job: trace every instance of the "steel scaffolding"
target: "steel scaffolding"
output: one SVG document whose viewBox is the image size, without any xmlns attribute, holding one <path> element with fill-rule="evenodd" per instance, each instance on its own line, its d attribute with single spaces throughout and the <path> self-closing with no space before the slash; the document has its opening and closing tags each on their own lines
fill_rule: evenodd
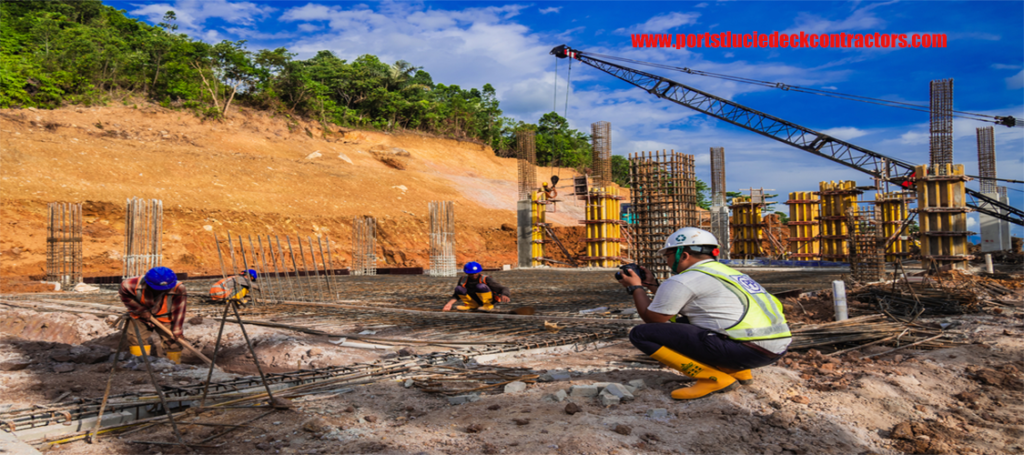
<svg viewBox="0 0 1024 455">
<path fill-rule="evenodd" d="M 352 275 L 376 275 L 376 256 L 375 252 L 376 244 L 376 219 L 370 216 L 364 216 L 360 217 L 355 217 L 353 223 L 353 264 Z"/>
<path fill-rule="evenodd" d="M 670 274 L 669 266 L 656 254 L 670 234 L 681 227 L 697 225 L 696 206 L 696 191 L 693 156 L 680 153 L 662 151 L 630 154 L 630 178 L 632 194 L 632 209 L 635 216 L 635 226 L 632 233 L 636 248 L 631 255 L 637 262 L 646 266 L 659 278 L 666 279 Z"/>
<path fill-rule="evenodd" d="M 431 201 L 429 205 L 430 227 L 430 263 L 429 276 L 452 277 L 456 276 L 454 201 Z"/>
<path fill-rule="evenodd" d="M 148 201 L 134 197 L 127 200 L 126 209 L 125 244 L 125 251 L 122 277 L 126 278 L 144 275 L 150 268 L 161 266 L 162 230 L 163 210 L 162 201 L 154 199 Z"/>
<path fill-rule="evenodd" d="M 592 166 L 596 181 L 595 186 L 605 187 L 612 183 L 611 162 L 611 146 L 610 123 L 605 121 L 600 121 L 592 124 Z"/>
<path fill-rule="evenodd" d="M 49 203 L 48 208 L 47 264 L 47 272 L 46 281 L 59 282 L 62 290 L 67 290 L 82 282 L 83 266 L 82 203 Z"/>
</svg>

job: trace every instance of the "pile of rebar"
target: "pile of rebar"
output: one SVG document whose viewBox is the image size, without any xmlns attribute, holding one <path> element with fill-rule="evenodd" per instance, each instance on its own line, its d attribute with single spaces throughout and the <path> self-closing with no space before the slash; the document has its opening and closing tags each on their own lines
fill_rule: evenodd
<svg viewBox="0 0 1024 455">
<path fill-rule="evenodd" d="M 83 262 L 82 237 L 82 203 L 49 203 L 48 208 L 47 264 L 47 272 L 46 281 L 56 282 L 60 283 L 61 289 L 70 289 L 82 281 Z"/>
<path fill-rule="evenodd" d="M 162 201 L 154 199 L 148 201 L 134 197 L 127 200 L 125 234 L 125 251 L 122 277 L 126 278 L 144 275 L 150 269 L 161 265 L 161 260 L 163 208 Z"/>
<path fill-rule="evenodd" d="M 370 216 L 360 216 L 353 219 L 353 260 L 352 275 L 376 275 L 376 219 Z"/>
<path fill-rule="evenodd" d="M 941 329 L 891 321 L 884 315 L 877 314 L 851 318 L 846 320 L 805 326 L 792 329 L 793 340 L 788 350 L 794 351 L 815 348 L 830 347 L 837 349 L 832 355 L 872 345 L 887 343 L 905 347 L 912 345 L 924 348 L 938 348 L 956 344 L 951 338 L 942 339 L 945 335 Z"/>
<path fill-rule="evenodd" d="M 431 201 L 429 207 L 430 249 L 429 253 L 430 267 L 428 272 L 429 276 L 444 277 L 452 277 L 456 276 L 455 236 L 454 201 Z"/>
</svg>

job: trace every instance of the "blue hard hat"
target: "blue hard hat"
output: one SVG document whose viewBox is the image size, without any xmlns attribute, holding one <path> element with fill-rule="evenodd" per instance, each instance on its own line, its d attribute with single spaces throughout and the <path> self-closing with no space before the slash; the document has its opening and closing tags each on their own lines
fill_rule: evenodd
<svg viewBox="0 0 1024 455">
<path fill-rule="evenodd" d="M 175 273 L 170 269 L 166 267 L 154 267 L 148 271 L 144 277 L 144 280 L 148 287 L 153 289 L 162 291 L 171 289 L 175 287 L 177 283 L 177 278 Z"/>
<path fill-rule="evenodd" d="M 252 280 L 257 280 L 257 272 L 253 269 L 249 269 L 248 268 L 247 273 Z"/>
<path fill-rule="evenodd" d="M 474 274 L 482 272 L 482 266 L 477 262 L 468 262 L 464 267 L 463 271 L 467 274 Z"/>
</svg>

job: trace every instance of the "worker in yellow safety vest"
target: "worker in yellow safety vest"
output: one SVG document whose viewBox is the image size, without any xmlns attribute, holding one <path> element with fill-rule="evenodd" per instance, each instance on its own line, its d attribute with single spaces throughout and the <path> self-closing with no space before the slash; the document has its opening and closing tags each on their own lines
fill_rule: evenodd
<svg viewBox="0 0 1024 455">
<path fill-rule="evenodd" d="M 646 268 L 640 267 L 646 276 L 644 280 L 632 270 L 624 269 L 619 280 L 633 299 L 639 315 L 645 323 L 632 328 L 629 337 L 634 346 L 660 362 L 695 379 L 695 384 L 672 392 L 672 398 L 683 400 L 700 398 L 716 392 L 724 392 L 736 387 L 736 383 L 747 384 L 753 380 L 751 369 L 770 365 L 785 355 L 792 338 L 779 300 L 748 276 L 717 261 L 719 243 L 712 233 L 693 227 L 685 227 L 671 234 L 659 252 L 670 266 L 673 276 L 660 284 Z M 655 292 L 653 302 L 648 296 L 643 287 Z"/>
<path fill-rule="evenodd" d="M 260 289 L 256 283 L 258 276 L 256 271 L 252 269 L 248 269 L 243 273 L 225 278 L 218 281 L 210 288 L 210 298 L 216 301 L 232 299 L 236 300 L 243 304 L 248 301 L 247 296 L 254 289 Z"/>
</svg>

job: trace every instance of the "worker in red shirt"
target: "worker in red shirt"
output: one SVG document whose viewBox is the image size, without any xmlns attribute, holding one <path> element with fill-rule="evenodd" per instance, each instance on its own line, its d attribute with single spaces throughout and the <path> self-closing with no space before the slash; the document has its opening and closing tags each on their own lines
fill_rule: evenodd
<svg viewBox="0 0 1024 455">
<path fill-rule="evenodd" d="M 184 341 L 183 328 L 187 304 L 187 293 L 184 285 L 178 282 L 175 274 L 171 269 L 164 267 L 151 268 L 144 277 L 134 277 L 122 281 L 119 291 L 120 298 L 127 308 L 131 317 L 129 323 L 135 326 L 127 328 L 131 355 L 140 356 L 145 352 L 149 356 L 151 349 L 149 341 L 154 330 L 159 333 L 168 359 L 180 365 L 182 347 L 178 340 Z M 172 332 L 173 337 L 157 330 L 148 320 L 150 315 Z M 135 327 L 137 327 L 143 339 L 137 339 Z"/>
</svg>

